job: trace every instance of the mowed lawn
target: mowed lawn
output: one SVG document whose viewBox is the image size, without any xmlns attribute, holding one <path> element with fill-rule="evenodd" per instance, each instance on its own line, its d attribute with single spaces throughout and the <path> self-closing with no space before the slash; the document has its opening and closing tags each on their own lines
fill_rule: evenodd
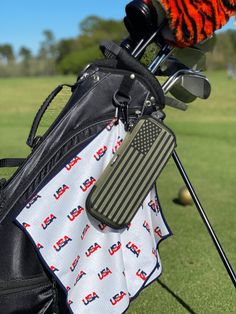
<svg viewBox="0 0 236 314">
<path fill-rule="evenodd" d="M 183 207 L 173 202 L 183 184 L 182 180 L 172 159 L 157 182 L 161 203 L 165 217 L 174 235 L 161 243 L 160 250 L 163 272 L 159 282 L 154 283 L 144 290 L 129 308 L 127 314 L 159 313 L 168 314 L 181 313 L 236 313 L 236 295 L 235 290 L 200 217 L 194 206 Z M 228 80 L 225 73 L 221 72 L 207 73 L 212 85 L 212 95 L 208 101 L 197 101 L 189 105 L 189 110 L 185 112 L 180 112 L 171 108 L 166 110 L 166 123 L 176 133 L 178 146 L 177 151 L 217 235 L 232 265 L 236 270 L 236 80 Z M 31 123 L 35 113 L 39 106 L 51 90 L 58 84 L 65 82 L 72 83 L 75 77 L 54 77 L 52 78 L 34 78 L 0 79 L 0 157 L 24 157 L 30 152 L 25 144 Z M 53 104 L 52 109 L 43 123 L 41 131 L 45 130 L 49 122 L 55 115 L 56 107 L 61 108 L 69 94 L 67 89 L 60 97 L 57 104 Z M 0 177 L 6 177 L 10 176 L 10 170 L 0 169 Z"/>
</svg>

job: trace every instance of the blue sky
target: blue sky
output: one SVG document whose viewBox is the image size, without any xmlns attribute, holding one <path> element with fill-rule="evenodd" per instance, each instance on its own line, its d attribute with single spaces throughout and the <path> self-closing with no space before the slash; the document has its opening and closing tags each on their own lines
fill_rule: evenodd
<svg viewBox="0 0 236 314">
<path fill-rule="evenodd" d="M 13 46 L 16 53 L 21 46 L 26 46 L 34 53 L 36 53 L 40 43 L 43 39 L 42 31 L 48 29 L 53 32 L 57 40 L 64 38 L 73 37 L 79 34 L 79 22 L 89 15 L 97 15 L 106 18 L 123 19 L 125 12 L 125 5 L 131 1 L 129 0 L 72 0 L 63 1 L 61 0 L 9 0 L 11 1 L 3 0 L 1 2 L 0 25 L 0 44 L 9 43 Z M 233 21 L 231 20 L 227 27 L 233 27 Z"/>
</svg>

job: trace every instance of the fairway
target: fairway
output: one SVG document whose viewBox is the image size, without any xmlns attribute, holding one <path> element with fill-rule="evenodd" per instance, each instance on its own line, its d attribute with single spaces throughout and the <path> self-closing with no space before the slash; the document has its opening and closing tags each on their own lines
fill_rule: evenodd
<svg viewBox="0 0 236 314">
<path fill-rule="evenodd" d="M 172 159 L 158 180 L 157 185 L 163 212 L 167 222 L 174 235 L 159 245 L 163 271 L 160 282 L 155 282 L 143 291 L 137 299 L 131 305 L 127 313 L 131 314 L 156 313 L 164 314 L 187 313 L 217 313 L 221 314 L 236 313 L 236 297 L 235 290 L 200 217 L 194 206 L 183 207 L 173 202 L 183 184 L 182 180 Z M 189 111 L 181 112 L 168 107 L 166 111 L 167 116 L 165 123 L 175 132 L 177 139 L 177 151 L 217 235 L 234 269 L 236 269 L 236 122 L 236 80 L 228 80 L 225 72 L 212 72 L 207 74 L 212 86 L 212 94 L 209 100 L 205 101 L 199 100 L 189 105 Z M 43 101 L 53 88 L 62 83 L 72 83 L 76 77 L 57 77 L 44 78 L 28 78 L 0 79 L 0 158 L 7 157 L 25 157 L 30 151 L 25 144 L 34 115 Z M 47 116 L 42 122 L 40 132 L 44 132 L 70 94 L 66 89 L 52 106 Z M 9 169 L 0 169 L 0 177 L 9 177 L 11 172 Z"/>
</svg>

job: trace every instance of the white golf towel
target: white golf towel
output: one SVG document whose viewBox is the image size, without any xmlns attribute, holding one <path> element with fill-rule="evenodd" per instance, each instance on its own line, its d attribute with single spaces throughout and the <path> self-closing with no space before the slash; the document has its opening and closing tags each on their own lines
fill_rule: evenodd
<svg viewBox="0 0 236 314">
<path fill-rule="evenodd" d="M 93 218 L 86 211 L 85 204 L 88 193 L 122 142 L 125 135 L 123 123 L 116 125 L 111 124 L 105 129 L 84 149 L 77 155 L 47 184 L 30 201 L 16 218 L 17 222 L 31 238 L 42 260 L 67 293 L 67 301 L 72 313 L 88 314 L 116 314 L 123 313 L 128 307 L 131 300 L 146 286 L 154 280 L 161 274 L 162 268 L 157 248 L 160 241 L 166 238 L 170 232 L 163 218 L 154 186 L 148 195 L 129 226 L 125 229 L 117 230 L 112 229 Z"/>
</svg>

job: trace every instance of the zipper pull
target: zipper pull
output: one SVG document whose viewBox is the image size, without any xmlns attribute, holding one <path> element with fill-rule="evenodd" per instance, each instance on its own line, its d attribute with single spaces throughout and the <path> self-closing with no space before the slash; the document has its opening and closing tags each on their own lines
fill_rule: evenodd
<svg viewBox="0 0 236 314">
<path fill-rule="evenodd" d="M 114 122 L 114 125 L 118 125 L 119 123 L 119 107 L 116 107 L 114 119 L 113 118 Z"/>
<path fill-rule="evenodd" d="M 126 104 L 122 104 L 121 109 L 122 117 L 124 121 L 125 132 L 126 130 L 128 133 L 129 129 L 129 120 L 128 105 Z"/>
</svg>

